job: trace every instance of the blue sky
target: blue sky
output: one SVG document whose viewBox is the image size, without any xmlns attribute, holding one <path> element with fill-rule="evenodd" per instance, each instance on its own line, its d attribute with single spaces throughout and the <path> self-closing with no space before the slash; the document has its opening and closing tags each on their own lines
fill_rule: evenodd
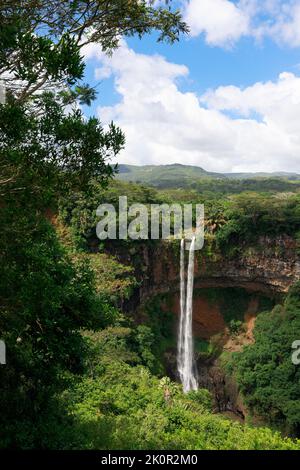
<svg viewBox="0 0 300 470">
<path fill-rule="evenodd" d="M 139 53 L 152 55 L 157 54 L 162 55 L 172 62 L 185 65 L 189 68 L 190 74 L 188 81 L 180 84 L 182 90 L 191 90 L 197 93 L 203 93 L 209 88 L 214 88 L 224 85 L 235 85 L 239 87 L 245 87 L 260 81 L 276 80 L 278 76 L 283 70 L 298 74 L 300 73 L 300 48 L 289 48 L 281 46 L 268 39 L 261 44 L 255 44 L 254 40 L 250 38 L 243 39 L 231 49 L 226 49 L 207 45 L 202 37 L 192 38 L 182 38 L 181 41 L 172 45 L 157 43 L 155 35 L 145 37 L 141 40 L 137 38 L 131 38 L 127 40 L 128 45 Z M 97 89 L 99 93 L 99 103 L 106 105 L 116 102 L 117 98 L 113 85 L 113 79 L 100 81 L 94 79 L 94 65 L 88 61 L 86 72 L 88 81 L 98 85 Z"/>
<path fill-rule="evenodd" d="M 300 1 L 256 0 L 191 0 L 180 2 L 183 14 L 191 29 L 191 34 L 172 46 L 156 42 L 155 35 L 146 36 L 142 40 L 131 38 L 121 43 L 120 49 L 110 58 L 105 57 L 97 45 L 91 45 L 85 50 L 86 64 L 86 81 L 97 86 L 98 98 L 90 109 L 84 108 L 86 115 L 95 114 L 106 124 L 112 119 L 124 129 L 127 139 L 126 148 L 118 158 L 119 162 L 138 164 L 182 163 L 198 165 L 213 171 L 300 171 Z"/>
</svg>

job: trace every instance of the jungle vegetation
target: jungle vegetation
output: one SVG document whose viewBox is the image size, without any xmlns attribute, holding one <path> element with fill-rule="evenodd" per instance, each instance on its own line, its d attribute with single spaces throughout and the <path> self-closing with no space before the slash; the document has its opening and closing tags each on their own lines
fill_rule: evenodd
<svg viewBox="0 0 300 470">
<path fill-rule="evenodd" d="M 10 449 L 300 449 L 299 441 L 282 435 L 279 430 L 235 423 L 212 412 L 211 398 L 205 389 L 184 396 L 179 385 L 164 376 L 155 344 L 155 333 L 149 325 L 136 323 L 123 309 L 124 302 L 129 299 L 139 280 L 135 278 L 134 266 L 126 266 L 110 253 L 106 245 L 91 245 L 95 232 L 95 207 L 104 200 L 114 201 L 124 189 L 130 200 L 149 204 L 156 201 L 180 200 L 207 201 L 208 210 L 207 229 L 214 235 L 217 246 L 222 247 L 260 233 L 299 233 L 299 198 L 297 184 L 278 180 L 266 187 L 246 186 L 248 193 L 243 192 L 243 183 L 237 181 L 235 190 L 220 185 L 220 191 L 214 191 L 212 184 L 171 192 L 112 180 L 116 167 L 109 165 L 109 158 L 117 156 L 125 144 L 124 132 L 112 123 L 107 130 L 96 117 L 86 119 L 76 104 L 89 104 L 95 97 L 95 92 L 84 80 L 84 62 L 81 55 L 83 44 L 98 42 L 106 52 L 112 52 L 118 45 L 120 36 L 142 35 L 157 30 L 158 40 L 174 42 L 187 28 L 179 14 L 167 5 L 156 7 L 152 2 L 136 0 L 86 1 L 37 1 L 21 2 L 6 0 L 0 6 L 0 75 L 6 86 L 5 103 L 0 104 L 0 249 L 1 261 L 0 284 L 0 338 L 6 342 L 8 363 L 0 367 L 0 448 Z M 255 355 L 266 348 L 259 334 L 256 350 L 245 351 L 244 359 L 237 366 L 241 386 L 247 388 L 249 380 L 257 397 L 251 406 L 263 412 L 275 405 L 274 401 L 284 388 L 283 380 L 288 381 L 286 401 L 270 425 L 286 422 L 297 431 L 297 423 L 293 422 L 291 409 L 297 397 L 294 387 L 295 371 L 273 383 L 275 393 L 262 403 L 265 391 L 248 373 Z M 285 308 L 293 320 L 300 313 L 296 298 L 292 293 Z M 276 312 L 273 319 L 285 324 L 280 334 L 289 336 L 283 314 Z M 281 355 L 276 359 L 267 357 L 265 367 L 275 368 Z M 286 346 L 277 340 L 278 350 Z"/>
</svg>

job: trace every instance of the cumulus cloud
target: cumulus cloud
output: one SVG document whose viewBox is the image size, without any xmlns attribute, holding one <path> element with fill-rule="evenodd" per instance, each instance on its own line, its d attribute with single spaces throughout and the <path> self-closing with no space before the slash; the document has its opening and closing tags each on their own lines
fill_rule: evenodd
<svg viewBox="0 0 300 470">
<path fill-rule="evenodd" d="M 118 160 L 123 163 L 140 164 L 158 164 L 177 163 L 198 165 L 212 171 L 300 171 L 300 77 L 290 73 L 282 73 L 275 82 L 257 83 L 245 89 L 232 86 L 221 87 L 209 91 L 199 98 L 195 93 L 181 91 L 180 82 L 188 76 L 188 67 L 168 62 L 163 56 L 138 54 L 124 44 L 110 57 L 103 55 L 97 46 L 90 45 L 85 52 L 87 60 L 91 59 L 114 77 L 114 86 L 121 98 L 115 106 L 97 108 L 101 120 L 107 123 L 113 119 L 125 132 L 127 141 L 126 148 Z"/>
<path fill-rule="evenodd" d="M 244 36 L 250 36 L 261 41 L 265 37 L 269 37 L 278 43 L 293 47 L 300 47 L 300 0 L 241 0 L 237 1 L 229 0 L 186 0 L 183 5 L 183 13 L 185 21 L 189 24 L 192 36 L 204 35 L 206 41 L 208 45 L 225 47 L 232 46 Z"/>
<path fill-rule="evenodd" d="M 226 0 L 190 0 L 186 5 L 184 12 L 184 18 L 190 28 L 191 35 L 196 37 L 203 32 L 207 43 L 213 45 L 231 45 L 238 40 L 244 35 L 248 33 L 249 27 L 249 15 L 246 8 L 242 9 L 237 5 L 230 1 Z"/>
</svg>

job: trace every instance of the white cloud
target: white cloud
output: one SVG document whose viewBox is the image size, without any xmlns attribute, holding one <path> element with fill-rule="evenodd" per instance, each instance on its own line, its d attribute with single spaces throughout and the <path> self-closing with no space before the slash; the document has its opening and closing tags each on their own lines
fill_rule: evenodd
<svg viewBox="0 0 300 470">
<path fill-rule="evenodd" d="M 229 0 L 186 0 L 183 5 L 183 12 L 185 21 L 189 24 L 192 36 L 197 36 L 204 33 L 205 40 L 209 45 L 225 47 L 232 46 L 244 36 L 250 36 L 261 41 L 264 37 L 268 37 L 276 42 L 291 47 L 300 47 L 300 0 L 241 0 L 237 1 Z"/>
<path fill-rule="evenodd" d="M 279 129 L 284 130 L 288 133 L 292 133 L 295 131 L 300 131 L 300 122 L 298 123 L 300 115 L 300 78 L 291 73 L 281 73 L 277 82 L 257 83 L 243 90 L 234 86 L 220 87 L 213 91 L 207 92 L 200 100 L 211 108 L 220 111 L 229 110 L 238 112 L 241 116 L 248 117 L 253 113 L 258 113 L 266 124 L 278 126 Z"/>
<path fill-rule="evenodd" d="M 292 47 L 296 47 L 300 46 L 300 2 L 292 2 L 292 4 L 284 6 L 286 7 L 281 9 L 282 11 L 273 27 L 269 29 L 269 33 L 272 37 L 278 41 L 286 44 Z"/>
<path fill-rule="evenodd" d="M 228 0 L 190 0 L 186 5 L 184 12 L 184 18 L 190 28 L 191 36 L 197 36 L 204 32 L 206 41 L 209 45 L 231 45 L 238 40 L 244 35 L 248 33 L 249 25 L 249 16 L 246 9 L 240 9 L 239 6 Z"/>
<path fill-rule="evenodd" d="M 110 67 L 106 66 L 102 66 L 95 69 L 95 78 L 99 80 L 106 79 L 110 77 L 112 72 L 111 71 Z"/>
<path fill-rule="evenodd" d="M 275 82 L 257 83 L 245 89 L 232 86 L 221 87 L 209 91 L 199 98 L 193 93 L 180 91 L 180 80 L 184 80 L 188 75 L 188 70 L 185 66 L 171 63 L 159 55 L 150 56 L 136 53 L 124 44 L 110 58 L 102 54 L 96 46 L 88 46 L 85 57 L 95 60 L 114 76 L 115 90 L 120 94 L 120 101 L 115 106 L 98 108 L 99 117 L 105 122 L 113 120 L 122 127 L 126 135 L 126 148 L 118 160 L 123 163 L 140 164 L 156 164 L 177 163 L 198 165 L 212 171 L 300 171 L 300 77 L 290 73 L 282 73 Z"/>
</svg>

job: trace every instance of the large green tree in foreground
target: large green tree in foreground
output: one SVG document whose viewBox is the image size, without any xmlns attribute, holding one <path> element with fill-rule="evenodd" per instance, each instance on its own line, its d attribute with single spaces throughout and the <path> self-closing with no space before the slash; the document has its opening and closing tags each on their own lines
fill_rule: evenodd
<svg viewBox="0 0 300 470">
<path fill-rule="evenodd" d="M 136 0 L 110 0 L 84 1 L 74 0 L 54 1 L 34 0 L 27 2 L 12 0 L 5 0 L 0 7 L 0 80 L 5 86 L 8 108 L 3 110 L 0 144 L 5 153 L 1 160 L 0 179 L 1 188 L 10 185 L 20 171 L 20 160 L 26 160 L 31 168 L 37 164 L 35 143 L 39 142 L 39 160 L 40 174 L 47 172 L 63 175 L 70 185 L 70 178 L 74 175 L 88 179 L 92 176 L 101 176 L 104 182 L 111 174 L 111 168 L 107 163 L 110 157 L 115 156 L 124 145 L 124 138 L 119 130 L 112 125 L 108 133 L 104 132 L 98 120 L 94 118 L 86 122 L 77 106 L 78 102 L 89 104 L 95 97 L 95 91 L 83 82 L 85 64 L 82 57 L 81 48 L 85 45 L 92 42 L 98 43 L 107 53 L 112 53 L 119 43 L 120 37 L 137 34 L 140 36 L 153 30 L 158 30 L 158 40 L 167 40 L 172 42 L 178 39 L 181 32 L 187 32 L 187 27 L 182 21 L 179 13 L 171 11 L 171 1 L 166 1 L 164 6 L 156 7 L 152 1 Z M 21 152 L 26 158 L 16 159 L 7 150 L 9 145 L 13 152 Z M 51 186 L 54 180 L 50 178 L 47 186 Z M 31 161 L 27 157 L 32 154 Z"/>
<path fill-rule="evenodd" d="M 0 105 L 0 249 L 1 263 L 0 286 L 0 338 L 5 340 L 7 348 L 7 365 L 0 368 L 1 409 L 0 413 L 1 447 L 35 446 L 40 444 L 40 438 L 32 423 L 37 421 L 47 423 L 56 393 L 60 390 L 67 372 L 79 372 L 85 348 L 80 332 L 81 328 L 97 329 L 109 323 L 114 313 L 96 291 L 92 271 L 86 263 L 74 262 L 59 243 L 51 220 L 51 210 L 55 209 L 58 198 L 75 190 L 87 188 L 90 177 L 96 177 L 100 184 L 106 184 L 113 172 L 108 160 L 119 153 L 124 144 L 124 137 L 120 129 L 112 125 L 105 131 L 97 118 L 85 119 L 77 105 L 78 101 L 88 104 L 95 96 L 95 92 L 83 83 L 84 65 L 80 50 L 85 42 L 95 41 L 110 53 L 116 48 L 121 35 L 143 34 L 155 29 L 160 32 L 160 39 L 175 40 L 185 28 L 178 14 L 163 8 L 155 8 L 148 2 L 135 0 L 93 1 L 26 1 L 4 0 L 0 6 L 0 78 L 6 86 L 6 102 Z"/>
<path fill-rule="evenodd" d="M 140 37 L 154 30 L 158 32 L 158 40 L 173 42 L 178 39 L 181 32 L 187 32 L 187 28 L 178 11 L 171 11 L 172 0 L 167 0 L 158 7 L 153 0 L 34 0 L 28 1 L 4 0 L 0 8 L 0 75 L 17 100 L 23 102 L 31 97 L 39 90 L 52 88 L 54 83 L 57 87 L 68 88 L 83 78 L 84 67 L 79 50 L 85 45 L 92 42 L 100 44 L 103 50 L 111 54 L 118 47 L 120 38 L 137 34 Z M 94 95 L 88 87 L 77 85 L 71 93 L 91 100 Z"/>
</svg>

